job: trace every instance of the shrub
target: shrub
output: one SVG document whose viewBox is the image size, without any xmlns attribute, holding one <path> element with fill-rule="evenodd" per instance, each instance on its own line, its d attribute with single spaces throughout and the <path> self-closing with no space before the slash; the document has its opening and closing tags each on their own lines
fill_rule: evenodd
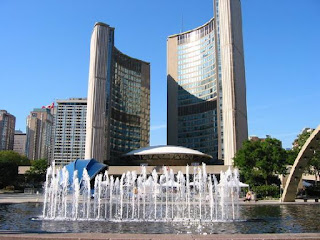
<svg viewBox="0 0 320 240">
<path fill-rule="evenodd" d="M 18 175 L 18 166 L 15 162 L 6 160 L 0 160 L 0 188 L 6 187 L 6 186 L 14 184 Z"/>
<path fill-rule="evenodd" d="M 257 198 L 263 198 L 267 197 L 278 198 L 280 197 L 280 193 L 279 192 L 280 190 L 278 186 L 274 185 L 263 185 L 259 186 L 253 186 L 252 190 L 256 193 Z"/>
</svg>

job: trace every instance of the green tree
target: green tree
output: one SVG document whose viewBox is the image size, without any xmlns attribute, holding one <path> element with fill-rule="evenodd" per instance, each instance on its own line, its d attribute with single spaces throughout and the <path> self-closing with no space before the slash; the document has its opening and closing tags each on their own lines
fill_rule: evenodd
<svg viewBox="0 0 320 240">
<path fill-rule="evenodd" d="M 14 185 L 16 182 L 18 175 L 18 166 L 21 165 L 30 165 L 30 162 L 27 157 L 23 156 L 18 153 L 11 150 L 3 150 L 5 151 L 0 151 L 0 186 L 1 188 L 5 187 L 9 185 Z"/>
<path fill-rule="evenodd" d="M 34 185 L 40 185 L 45 181 L 46 171 L 48 166 L 47 164 L 47 160 L 45 159 L 37 159 L 39 160 L 35 160 L 31 161 L 31 165 L 30 170 L 29 169 L 26 173 L 26 177 L 29 183 L 33 184 Z"/>
<path fill-rule="evenodd" d="M 286 152 L 282 147 L 281 141 L 274 138 L 268 138 L 264 140 L 252 141 L 245 141 L 242 147 L 236 154 L 234 158 L 234 166 L 238 167 L 245 181 L 251 185 L 269 185 L 274 183 L 279 184 L 279 180 L 276 174 L 282 174 L 286 172 L 286 162 L 287 156 Z"/>
<path fill-rule="evenodd" d="M 314 175 L 315 177 L 315 184 L 317 187 L 317 183 L 320 179 L 320 149 L 319 149 L 315 151 L 313 156 L 309 162 L 307 169 L 309 173 Z"/>
<path fill-rule="evenodd" d="M 293 165 L 296 158 L 299 152 L 299 150 L 297 149 L 289 149 L 291 150 L 286 150 L 287 156 L 287 164 L 289 165 Z"/>
<path fill-rule="evenodd" d="M 11 161 L 16 163 L 19 166 L 29 166 L 30 164 L 30 163 L 29 159 L 25 156 L 21 155 L 18 153 L 14 151 L 10 150 L 3 150 L 5 151 L 0 151 L 0 161 L 3 160 Z"/>
<path fill-rule="evenodd" d="M 17 178 L 18 174 L 18 166 L 16 162 L 6 159 L 0 159 L 0 188 L 6 187 L 6 186 L 14 184 Z"/>
<path fill-rule="evenodd" d="M 294 141 L 294 145 L 293 150 L 297 150 L 297 155 L 307 140 L 310 136 L 313 131 L 314 130 L 309 130 L 311 131 L 304 131 L 300 134 L 298 135 L 296 140 Z"/>
</svg>

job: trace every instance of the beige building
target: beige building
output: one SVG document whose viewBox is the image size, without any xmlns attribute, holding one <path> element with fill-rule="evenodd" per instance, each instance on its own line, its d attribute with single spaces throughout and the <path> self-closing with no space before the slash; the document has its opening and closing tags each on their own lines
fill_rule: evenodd
<svg viewBox="0 0 320 240">
<path fill-rule="evenodd" d="M 51 113 L 51 109 L 44 108 L 40 109 L 41 108 L 37 108 L 30 112 L 30 114 L 27 118 L 27 132 L 26 155 L 30 160 L 45 159 L 50 160 L 51 146 L 52 138 L 53 116 Z"/>
<path fill-rule="evenodd" d="M 198 150 L 213 157 L 211 164 L 219 164 L 232 165 L 232 159 L 238 149 L 242 146 L 242 142 L 248 139 L 245 74 L 243 48 L 241 11 L 240 0 L 214 0 L 215 12 L 215 17 L 200 27 L 178 34 L 169 36 L 167 40 L 167 87 L 168 91 L 167 104 L 167 145 L 176 145 Z"/>
<path fill-rule="evenodd" d="M 63 166 L 77 159 L 84 159 L 85 155 L 86 124 L 87 100 L 86 98 L 69 98 L 71 99 L 60 100 L 56 100 L 57 104 L 56 108 L 54 128 L 54 138 L 53 155 L 52 159 L 54 160 L 56 165 L 60 165 Z"/>
<path fill-rule="evenodd" d="M 91 37 L 89 74 L 87 109 L 86 144 L 85 158 L 89 159 L 93 158 L 101 162 L 106 162 L 112 165 L 117 165 L 121 155 L 135 149 L 141 148 L 149 145 L 150 115 L 150 64 L 146 62 L 130 57 L 119 51 L 114 45 L 114 35 L 115 29 L 104 23 L 96 23 Z"/>
<path fill-rule="evenodd" d="M 13 150 L 14 142 L 15 120 L 16 120 L 15 116 L 12 115 L 5 110 L 0 110 L 0 151 L 3 150 Z"/>
<path fill-rule="evenodd" d="M 14 136 L 14 145 L 13 150 L 18 153 L 22 155 L 26 155 L 26 134 L 19 130 L 16 130 Z"/>
</svg>

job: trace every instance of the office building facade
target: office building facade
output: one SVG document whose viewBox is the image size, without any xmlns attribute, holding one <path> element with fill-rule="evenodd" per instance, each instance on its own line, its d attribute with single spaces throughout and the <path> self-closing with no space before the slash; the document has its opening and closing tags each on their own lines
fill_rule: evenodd
<svg viewBox="0 0 320 240">
<path fill-rule="evenodd" d="M 0 110 L 0 151 L 3 150 L 13 150 L 14 142 L 15 123 L 16 119 L 13 115 L 9 113 L 5 110 Z"/>
<path fill-rule="evenodd" d="M 16 130 L 14 136 L 14 145 L 13 150 L 21 155 L 26 155 L 26 134 L 19 130 Z"/>
<path fill-rule="evenodd" d="M 35 108 L 30 114 L 27 118 L 27 129 L 26 133 L 27 137 L 26 144 L 26 155 L 30 160 L 45 159 L 50 163 L 50 156 L 52 144 L 53 120 L 53 114 L 51 113 L 52 109 L 44 108 Z"/>
<path fill-rule="evenodd" d="M 106 162 L 112 165 L 119 165 L 119 160 L 121 155 L 135 149 L 141 148 L 149 145 L 150 117 L 150 64 L 146 62 L 127 56 L 118 50 L 114 45 L 114 29 L 103 23 L 97 23 L 94 27 L 91 39 L 88 95 L 86 145 L 86 159 L 93 158 L 101 162 Z"/>
<path fill-rule="evenodd" d="M 223 163 L 227 165 L 232 165 L 232 159 L 244 140 L 248 138 L 247 121 L 246 94 L 242 32 L 241 8 L 240 0 L 214 0 L 215 11 L 215 17 L 196 29 L 167 37 L 167 86 L 168 92 L 167 99 L 168 103 L 167 114 L 167 141 L 169 145 L 178 145 L 198 150 L 213 157 L 212 163 Z"/>
<path fill-rule="evenodd" d="M 64 100 L 56 100 L 57 104 L 55 112 L 54 130 L 53 153 L 52 159 L 53 159 L 56 165 L 63 166 L 77 159 L 84 159 L 85 153 L 86 125 L 87 98 L 71 98 Z"/>
</svg>

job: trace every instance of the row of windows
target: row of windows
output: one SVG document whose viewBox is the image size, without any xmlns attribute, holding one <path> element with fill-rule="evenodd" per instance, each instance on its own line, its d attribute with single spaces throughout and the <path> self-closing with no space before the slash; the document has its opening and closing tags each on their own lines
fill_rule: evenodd
<svg viewBox="0 0 320 240">
<path fill-rule="evenodd" d="M 112 128 L 111 131 L 112 139 L 118 139 L 120 141 L 131 141 L 133 139 L 134 141 L 139 140 L 141 136 L 140 131 L 139 133 L 135 132 L 131 132 L 126 130 L 122 130 L 117 128 Z"/>
<path fill-rule="evenodd" d="M 141 76 L 141 63 L 138 62 L 137 64 L 130 59 L 126 59 L 126 60 L 119 55 L 115 54 L 115 59 L 114 66 L 115 72 L 120 72 L 132 75 L 137 77 Z M 126 63 L 126 64 L 127 65 L 131 65 L 131 66 L 123 66 L 125 65 L 118 62 Z M 127 56 L 122 55 L 125 57 Z M 132 65 L 136 65 L 134 66 L 132 66 Z M 133 69 L 134 68 L 136 69 Z"/>
<path fill-rule="evenodd" d="M 178 74 L 180 75 L 187 74 L 194 72 L 199 73 L 196 75 L 202 75 L 207 73 L 208 71 L 213 70 L 215 69 L 215 65 L 213 65 L 209 64 L 205 67 L 201 65 L 199 65 L 197 66 L 184 69 L 178 70 Z"/>
<path fill-rule="evenodd" d="M 207 111 L 202 111 L 201 113 L 197 113 L 190 115 L 180 115 L 179 118 L 179 122 L 190 121 L 206 118 L 216 117 L 217 111 L 216 109 L 211 109 L 216 107 L 215 106 L 214 103 L 212 107 L 211 105 Z M 201 103 L 204 104 L 211 104 L 207 102 L 205 103 Z M 199 106 L 198 108 L 200 108 Z"/>
<path fill-rule="evenodd" d="M 199 74 L 198 72 L 194 72 L 189 74 L 183 75 L 179 75 L 178 77 L 179 83 L 184 83 L 193 82 L 197 80 L 197 81 L 206 79 L 214 75 L 215 73 L 215 71 L 214 70 L 210 70 L 210 71 L 204 74 Z"/>
<path fill-rule="evenodd" d="M 178 61 L 178 64 L 181 64 L 185 62 L 184 58 L 187 60 L 188 58 L 188 60 L 193 57 L 198 56 L 202 57 L 200 58 L 205 58 L 209 56 L 209 55 L 213 55 L 214 51 L 212 48 L 210 49 L 206 52 L 199 54 L 200 53 L 196 51 L 183 55 L 184 56 L 183 58 Z"/>
<path fill-rule="evenodd" d="M 214 47 L 214 42 L 209 40 L 210 41 L 205 43 L 207 44 L 201 45 L 197 45 L 193 47 L 178 51 L 178 57 L 179 61 L 181 59 L 188 58 L 189 56 L 193 56 L 195 52 L 198 54 L 202 54 L 206 52 L 207 52 Z"/>
<path fill-rule="evenodd" d="M 123 129 L 127 129 L 125 130 L 131 131 L 140 132 L 140 125 L 139 127 L 135 126 L 130 126 L 129 124 L 119 121 L 112 119 L 111 120 L 111 127 Z"/>
<path fill-rule="evenodd" d="M 214 133 L 216 130 L 217 125 L 216 123 L 212 121 L 211 124 L 209 121 L 201 120 L 200 120 L 198 125 L 196 126 L 192 126 L 194 125 L 187 127 L 179 127 L 178 132 L 179 133 L 186 133 L 197 132 L 199 131 L 211 129 Z M 205 124 L 205 122 L 209 122 L 209 124 Z"/>
<path fill-rule="evenodd" d="M 185 49 L 185 48 L 189 48 L 196 45 L 200 43 L 201 44 L 208 42 L 212 37 L 213 39 L 214 33 L 210 33 L 210 34 L 204 36 L 197 41 L 193 41 L 185 44 L 182 44 L 178 45 L 178 50 Z"/>
<path fill-rule="evenodd" d="M 209 84 L 197 86 L 197 85 L 190 86 L 192 85 L 187 85 L 187 87 L 186 88 L 182 88 L 178 90 L 179 92 L 179 96 L 181 93 L 181 95 L 185 93 L 185 92 L 189 92 L 187 93 L 192 94 L 209 89 L 213 89 L 213 92 L 216 92 L 216 88 L 215 83 L 209 83 Z"/>
<path fill-rule="evenodd" d="M 214 27 L 213 20 L 211 20 L 208 24 L 194 31 L 179 35 L 178 38 L 178 45 L 179 45 L 195 41 L 209 34 L 213 31 Z"/>
<path fill-rule="evenodd" d="M 183 89 L 182 88 L 186 89 L 204 85 L 208 83 L 212 83 L 214 87 L 216 84 L 215 78 L 211 76 L 211 77 L 201 81 L 193 81 L 195 82 L 190 81 L 190 83 L 186 81 L 180 81 L 178 82 L 180 86 L 179 85 L 179 89 Z"/>
<path fill-rule="evenodd" d="M 211 100 L 216 98 L 217 94 L 215 91 L 214 93 L 204 96 L 200 98 L 191 98 L 186 100 L 182 100 L 179 102 L 178 103 L 179 108 L 180 106 L 184 106 L 192 104 L 201 103 L 204 101 L 206 101 Z"/>
<path fill-rule="evenodd" d="M 56 118 L 65 119 L 65 118 L 70 119 L 82 119 L 86 117 L 86 112 L 82 112 L 84 113 L 74 113 L 76 114 L 68 113 L 59 113 L 55 116 Z"/>
<path fill-rule="evenodd" d="M 83 103 L 83 104 L 78 106 L 74 106 L 62 105 L 59 102 L 58 108 L 57 106 L 58 110 L 64 110 L 77 111 L 81 111 L 86 110 L 87 107 L 87 103 Z"/>
<path fill-rule="evenodd" d="M 209 94 L 213 92 L 213 88 L 212 88 L 202 91 L 195 92 L 191 91 L 187 93 L 182 95 L 182 94 L 178 96 L 178 101 L 184 103 L 181 101 L 188 99 L 201 98 L 202 100 L 202 97 Z"/>
<path fill-rule="evenodd" d="M 214 63 L 213 59 L 209 59 L 207 58 L 205 59 L 199 59 L 199 61 L 195 62 L 186 63 L 184 64 L 178 65 L 178 72 L 181 72 L 179 71 L 187 68 L 195 67 L 195 70 L 201 70 L 209 66 L 214 65 Z M 203 61 L 203 60 L 207 60 L 209 61 Z M 201 60 L 202 60 L 202 61 L 200 61 Z"/>
<path fill-rule="evenodd" d="M 214 59 L 215 54 L 211 53 L 213 54 L 206 55 L 204 58 L 204 54 L 200 55 L 198 54 L 192 57 L 191 57 L 181 60 L 178 61 L 178 65 L 184 65 L 188 63 L 196 62 L 201 60 L 203 62 L 207 62 L 211 60 L 212 59 Z"/>
<path fill-rule="evenodd" d="M 197 148 L 202 147 L 210 147 L 212 152 L 214 146 L 217 146 L 217 136 L 209 135 L 205 136 L 204 136 L 189 138 L 184 138 L 178 139 L 178 144 L 184 145 L 184 146 L 192 144 L 200 144 L 201 142 L 201 146 L 198 145 Z"/>
<path fill-rule="evenodd" d="M 75 145 L 76 144 L 78 143 L 79 145 L 81 140 L 82 141 L 84 142 L 85 140 L 85 136 L 81 137 L 74 137 L 66 136 L 62 137 L 58 136 L 59 137 L 56 137 L 55 141 L 58 142 L 62 142 L 62 141 L 64 142 L 69 141 L 67 142 L 75 141 Z"/>
<path fill-rule="evenodd" d="M 212 112 L 214 111 L 208 111 L 208 112 L 200 114 L 196 114 L 184 116 L 179 116 L 178 119 L 178 125 L 179 131 L 184 128 L 187 127 L 198 126 L 207 124 L 217 126 L 216 123 L 217 116 Z M 204 117 L 199 117 L 202 116 Z"/>
</svg>

